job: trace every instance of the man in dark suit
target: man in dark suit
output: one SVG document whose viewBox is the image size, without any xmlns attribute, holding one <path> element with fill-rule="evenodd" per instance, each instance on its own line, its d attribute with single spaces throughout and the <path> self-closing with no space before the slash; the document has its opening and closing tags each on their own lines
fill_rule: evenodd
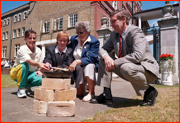
<svg viewBox="0 0 180 123">
<path fill-rule="evenodd" d="M 57 44 L 56 46 L 52 46 L 48 47 L 46 51 L 46 55 L 43 61 L 43 63 L 45 63 L 49 66 L 56 67 L 60 67 L 64 68 L 68 67 L 73 60 L 73 56 L 72 52 L 73 54 L 72 48 L 67 48 L 67 45 L 69 41 L 69 36 L 67 32 L 66 31 L 62 31 L 58 33 L 57 38 Z"/>
<path fill-rule="evenodd" d="M 104 92 L 95 100 L 93 99 L 89 102 L 94 103 L 113 103 L 110 86 L 111 87 L 112 74 L 111 71 L 115 73 L 122 78 L 130 82 L 135 90 L 137 94 L 137 95 L 141 96 L 145 95 L 143 100 L 140 104 L 140 106 L 144 106 L 148 105 L 153 106 L 155 102 L 155 100 L 158 94 L 157 90 L 152 86 L 150 86 L 150 82 L 151 83 L 159 77 L 159 66 L 157 62 L 152 55 L 149 45 L 142 31 L 139 27 L 129 25 L 130 17 L 128 11 L 123 9 L 118 9 L 111 13 L 111 25 L 114 29 L 114 30 L 111 34 L 109 39 L 99 51 L 100 59 L 97 85 L 100 85 L 104 87 Z M 107 54 L 114 50 L 116 55 L 116 59 L 113 59 Z"/>
</svg>

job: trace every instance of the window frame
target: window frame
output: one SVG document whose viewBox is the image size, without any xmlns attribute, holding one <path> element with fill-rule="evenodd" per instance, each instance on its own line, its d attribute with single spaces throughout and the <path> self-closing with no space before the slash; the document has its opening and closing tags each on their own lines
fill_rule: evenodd
<svg viewBox="0 0 180 123">
<path fill-rule="evenodd" d="M 21 13 L 19 13 L 18 16 L 18 22 L 21 21 Z"/>
<path fill-rule="evenodd" d="M 22 27 L 22 34 L 21 32 L 22 36 L 25 36 L 25 27 Z M 24 30 L 23 31 L 23 29 L 24 29 Z"/>
<path fill-rule="evenodd" d="M 7 21 L 6 19 L 3 19 L 3 26 L 5 26 Z"/>
<path fill-rule="evenodd" d="M 17 31 L 17 38 L 20 37 L 20 28 L 18 28 Z"/>
<path fill-rule="evenodd" d="M 8 16 L 6 24 L 9 25 L 9 18 Z"/>
<path fill-rule="evenodd" d="M 6 31 L 6 36 L 5 38 L 7 41 L 8 37 L 8 31 Z"/>
<path fill-rule="evenodd" d="M 23 19 L 25 20 L 27 17 L 27 11 L 24 11 L 23 14 L 24 15 Z"/>
<path fill-rule="evenodd" d="M 7 46 L 3 46 L 2 49 L 2 58 L 6 58 L 7 50 Z"/>
<path fill-rule="evenodd" d="M 5 32 L 3 32 L 2 35 L 2 40 L 5 40 Z"/>
<path fill-rule="evenodd" d="M 116 11 L 117 7 L 117 1 L 112 1 L 112 6 Z"/>
<path fill-rule="evenodd" d="M 18 22 L 17 21 L 17 14 L 15 14 L 14 17 L 14 23 Z"/>
<path fill-rule="evenodd" d="M 54 19 L 54 31 L 58 30 L 62 30 L 63 28 L 63 17 L 59 17 L 59 18 Z M 59 24 L 62 23 L 61 25 Z"/>
<path fill-rule="evenodd" d="M 68 28 L 74 27 L 76 23 L 77 21 L 78 23 L 78 13 L 72 13 L 74 14 L 69 14 L 68 17 Z M 77 15 L 77 20 L 75 20 L 75 16 Z M 72 16 L 74 17 L 71 17 Z M 71 21 L 71 19 L 72 19 L 72 20 Z M 71 24 L 71 22 L 72 22 L 72 23 Z"/>
<path fill-rule="evenodd" d="M 49 33 L 50 32 L 50 20 L 48 20 L 43 22 L 43 33 Z M 48 23 L 48 26 L 47 26 Z M 47 28 L 48 27 L 48 28 Z"/>
<path fill-rule="evenodd" d="M 16 29 L 14 29 L 13 32 L 13 38 L 16 38 Z"/>
<path fill-rule="evenodd" d="M 15 48 L 14 51 L 15 49 L 14 56 L 15 58 L 17 55 L 17 53 L 20 48 L 20 44 L 15 44 Z"/>
</svg>

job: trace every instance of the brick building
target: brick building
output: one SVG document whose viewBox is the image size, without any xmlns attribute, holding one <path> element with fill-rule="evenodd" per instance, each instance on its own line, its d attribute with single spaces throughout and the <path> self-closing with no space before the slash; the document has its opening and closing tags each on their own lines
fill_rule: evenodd
<svg viewBox="0 0 180 123">
<path fill-rule="evenodd" d="M 25 30 L 31 29 L 31 28 L 37 32 L 37 40 L 36 45 L 40 47 L 43 51 L 43 55 L 45 55 L 45 50 L 47 46 L 55 45 L 56 40 L 56 36 L 58 32 L 63 30 L 68 32 L 70 36 L 75 35 L 76 31 L 74 26 L 77 21 L 90 21 L 91 25 L 91 35 L 98 37 L 96 30 L 99 30 L 101 27 L 101 19 L 105 14 L 108 19 L 110 14 L 114 10 L 118 8 L 123 8 L 128 10 L 131 17 L 133 17 L 133 13 L 141 11 L 141 2 L 137 1 L 32 1 L 19 7 L 2 14 L 1 15 L 1 59 L 4 58 L 11 59 L 15 59 L 17 50 L 19 49 L 19 47 L 25 44 L 24 38 L 24 34 Z M 132 19 L 130 23 L 136 25 L 136 19 Z M 148 26 L 149 26 L 147 22 L 141 22 Z"/>
</svg>

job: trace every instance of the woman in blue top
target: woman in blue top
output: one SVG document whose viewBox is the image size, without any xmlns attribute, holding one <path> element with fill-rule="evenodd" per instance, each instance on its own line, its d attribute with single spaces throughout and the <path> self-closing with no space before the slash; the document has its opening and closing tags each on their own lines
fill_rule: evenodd
<svg viewBox="0 0 180 123">
<path fill-rule="evenodd" d="M 77 35 L 72 36 L 70 40 L 71 42 L 69 46 L 73 49 L 73 51 L 74 61 L 70 64 L 69 69 L 72 71 L 74 71 L 74 77 L 76 82 L 75 82 L 77 90 L 77 96 L 84 96 L 85 90 L 85 86 L 87 81 L 89 88 L 89 93 L 81 100 L 87 102 L 91 99 L 94 98 L 95 93 L 94 91 L 96 78 L 95 75 L 96 70 L 97 72 L 99 61 L 98 57 L 99 45 L 100 44 L 99 40 L 94 37 L 95 36 L 90 35 L 91 28 L 90 27 L 90 22 L 88 21 L 80 21 L 75 24 L 76 31 Z"/>
</svg>

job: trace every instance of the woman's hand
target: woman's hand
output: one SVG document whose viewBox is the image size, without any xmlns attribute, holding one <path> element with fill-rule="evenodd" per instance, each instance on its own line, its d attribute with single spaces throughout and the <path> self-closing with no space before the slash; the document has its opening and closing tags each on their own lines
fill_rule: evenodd
<svg viewBox="0 0 180 123">
<path fill-rule="evenodd" d="M 35 75 L 42 76 L 43 76 L 43 73 L 40 71 L 36 71 Z"/>
<path fill-rule="evenodd" d="M 69 65 L 69 69 L 72 71 L 74 71 L 77 65 L 78 64 L 76 60 L 74 61 Z"/>
</svg>

